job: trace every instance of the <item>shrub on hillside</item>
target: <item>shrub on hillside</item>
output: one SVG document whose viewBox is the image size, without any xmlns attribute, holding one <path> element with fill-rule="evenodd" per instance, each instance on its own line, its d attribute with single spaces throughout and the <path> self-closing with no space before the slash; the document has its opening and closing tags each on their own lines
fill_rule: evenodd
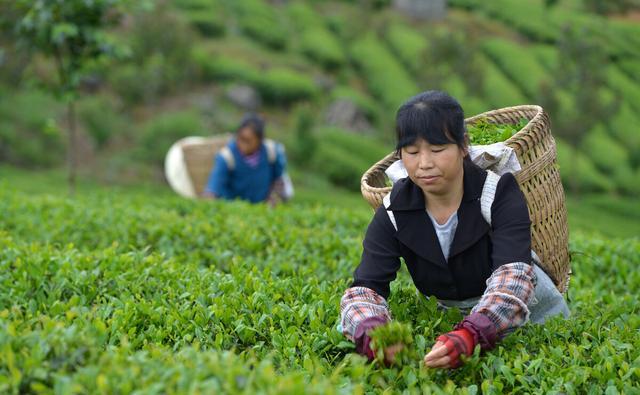
<svg viewBox="0 0 640 395">
<path fill-rule="evenodd" d="M 463 8 L 469 10 L 479 9 L 480 4 L 481 6 L 482 0 L 449 0 L 449 4 L 450 4 L 455 7 Z"/>
<path fill-rule="evenodd" d="M 91 137 L 97 148 L 102 148 L 115 136 L 125 134 L 129 127 L 129 123 L 125 117 L 120 111 L 112 98 L 105 96 L 91 96 L 82 98 L 78 104 L 78 110 L 79 120 L 83 125 L 87 134 Z"/>
<path fill-rule="evenodd" d="M 0 91 L 0 96 L 4 97 L 0 102 L 0 161 L 16 165 L 28 167 L 40 167 L 57 165 L 63 163 L 65 148 L 65 134 L 56 123 L 56 119 L 58 107 L 57 102 L 49 96 L 37 91 L 24 91 L 10 94 Z"/>
<path fill-rule="evenodd" d="M 527 104 L 529 102 L 515 85 L 494 65 L 492 61 L 483 57 L 481 63 L 485 72 L 485 85 L 487 88 L 484 93 L 485 100 L 494 108 L 498 108 L 523 104 Z"/>
<path fill-rule="evenodd" d="M 307 75 L 290 69 L 282 68 L 274 68 L 262 73 L 255 82 L 256 87 L 267 102 L 276 103 L 288 103 L 299 100 L 313 98 L 318 92 L 318 88 L 312 78 Z"/>
<path fill-rule="evenodd" d="M 309 106 L 302 106 L 296 110 L 294 114 L 295 124 L 295 132 L 290 143 L 291 148 L 290 150 L 292 159 L 298 164 L 305 166 L 313 160 L 318 144 L 317 138 L 314 132 L 314 115 Z"/>
<path fill-rule="evenodd" d="M 203 79 L 208 81 L 217 80 L 225 80 L 249 83 L 253 83 L 258 80 L 261 72 L 256 66 L 246 61 L 225 56 L 209 51 L 205 48 L 195 46 L 192 52 L 192 57 L 197 66 L 200 70 Z"/>
<path fill-rule="evenodd" d="M 191 111 L 176 112 L 161 114 L 146 123 L 139 138 L 138 149 L 138 153 L 143 160 L 156 165 L 161 165 L 171 145 L 183 137 L 196 135 L 209 135 L 210 133 L 204 129 L 202 121 L 199 115 Z"/>
<path fill-rule="evenodd" d="M 218 37 L 223 35 L 226 29 L 224 8 L 219 0 L 176 0 L 173 4 L 182 10 L 188 21 L 205 37 Z"/>
<path fill-rule="evenodd" d="M 346 63 L 346 56 L 343 48 L 341 44 L 334 33 L 328 29 L 324 22 L 324 18 L 315 11 L 307 4 L 300 2 L 296 2 L 287 6 L 287 13 L 290 20 L 296 31 L 296 36 L 299 37 L 298 48 L 303 54 L 313 61 L 318 63 L 327 69 L 334 70 L 340 67 Z"/>
<path fill-rule="evenodd" d="M 542 44 L 530 46 L 529 50 L 537 59 L 547 72 L 553 72 L 556 70 L 558 61 L 558 50 L 552 45 Z"/>
<path fill-rule="evenodd" d="M 513 81 L 526 95 L 530 99 L 537 99 L 540 83 L 549 79 L 548 72 L 538 62 L 534 54 L 530 53 L 528 49 L 511 41 L 500 39 L 491 39 L 485 41 L 483 45 L 483 50 L 511 81 Z"/>
<path fill-rule="evenodd" d="M 370 35 L 353 43 L 351 50 L 352 58 L 362 73 L 371 92 L 383 101 L 383 103 L 389 111 L 395 111 L 405 100 L 419 92 L 415 83 L 407 73 L 404 68 L 374 35 Z"/>
<path fill-rule="evenodd" d="M 223 15 L 217 9 L 213 8 L 212 9 L 191 11 L 185 13 L 188 21 L 194 26 L 199 33 L 206 37 L 219 37 L 224 35 L 226 27 Z"/>
<path fill-rule="evenodd" d="M 246 0 L 234 2 L 233 6 L 237 14 L 238 20 L 240 27 L 246 35 L 271 48 L 278 50 L 282 50 L 287 46 L 288 32 L 281 20 L 275 8 L 261 0 Z"/>
<path fill-rule="evenodd" d="M 598 125 L 589 131 L 582 142 L 581 150 L 586 154 L 599 169 L 608 174 L 614 174 L 617 168 L 629 166 L 629 155 L 625 147 L 617 142 L 610 136 L 606 132 L 604 126 Z"/>
<path fill-rule="evenodd" d="M 445 91 L 459 101 L 464 111 L 465 117 L 469 117 L 490 110 L 489 106 L 475 94 L 473 92 L 469 92 L 463 81 L 459 76 L 452 74 L 451 76 L 442 82 L 441 89 Z"/>
<path fill-rule="evenodd" d="M 627 58 L 619 60 L 618 64 L 621 70 L 627 74 L 631 78 L 635 79 L 636 83 L 640 83 L 640 60 L 636 59 L 631 59 Z"/>
<path fill-rule="evenodd" d="M 286 11 L 291 22 L 298 31 L 302 31 L 306 28 L 311 27 L 324 26 L 324 20 L 322 16 L 318 15 L 311 5 L 304 2 L 292 2 L 287 5 Z"/>
<path fill-rule="evenodd" d="M 607 20 L 608 29 L 603 30 L 610 32 L 615 38 L 616 43 L 624 49 L 624 53 L 615 54 L 620 58 L 625 59 L 637 59 L 637 48 L 640 47 L 640 28 L 638 25 L 637 21 L 629 20 L 618 20 L 611 18 Z"/>
<path fill-rule="evenodd" d="M 640 133 L 637 132 L 637 128 L 640 123 L 640 117 L 631 107 L 628 103 L 623 103 L 617 113 L 610 120 L 609 125 L 610 133 L 616 138 L 618 142 L 629 150 L 630 162 L 633 167 L 640 167 Z"/>
<path fill-rule="evenodd" d="M 511 26 L 533 40 L 551 43 L 555 41 L 559 34 L 560 26 L 549 21 L 549 16 L 542 2 L 525 2 L 517 0 L 494 0 L 488 1 L 478 2 L 478 7 L 484 12 L 490 16 L 503 22 Z"/>
<path fill-rule="evenodd" d="M 139 63 L 126 63 L 114 66 L 109 73 L 109 82 L 114 91 L 127 103 L 132 104 L 143 102 L 148 103 L 157 101 L 162 96 L 174 92 L 183 87 L 183 84 L 187 82 L 188 78 L 183 69 L 177 65 L 167 61 L 167 60 L 162 54 L 156 53 Z"/>
<path fill-rule="evenodd" d="M 615 183 L 609 178 L 600 173 L 587 156 L 576 150 L 568 144 L 556 137 L 557 151 L 557 161 L 562 181 L 567 189 L 576 184 L 580 191 L 607 192 L 611 192 L 615 190 Z"/>
<path fill-rule="evenodd" d="M 141 101 L 154 101 L 158 96 L 177 91 L 193 81 L 195 70 L 189 56 L 194 38 L 194 34 L 184 20 L 162 2 L 151 11 L 141 12 L 134 14 L 131 21 L 123 30 L 118 32 L 120 39 L 126 41 L 131 50 L 131 55 L 127 60 L 114 65 L 109 69 L 108 80 L 116 92 L 120 94 L 125 101 L 132 104 Z"/>
<path fill-rule="evenodd" d="M 425 36 L 404 24 L 398 23 L 394 23 L 389 26 L 386 32 L 385 38 L 393 52 L 412 73 L 417 73 L 423 65 L 423 58 L 428 46 L 428 42 Z"/>
<path fill-rule="evenodd" d="M 316 138 L 319 143 L 312 164 L 315 171 L 326 176 L 334 184 L 358 192 L 360 188 L 360 180 L 364 172 L 374 164 L 388 154 L 391 150 L 367 137 L 335 128 L 324 128 L 316 131 Z"/>
<path fill-rule="evenodd" d="M 612 177 L 613 180 L 616 185 L 618 190 L 628 195 L 636 196 L 640 196 L 640 172 L 634 170 L 627 165 L 616 168 Z"/>
<path fill-rule="evenodd" d="M 615 90 L 622 96 L 622 100 L 630 104 L 638 114 L 640 111 L 640 85 L 634 82 L 615 65 L 612 64 L 607 67 L 606 73 L 608 86 Z"/>
<path fill-rule="evenodd" d="M 333 70 L 338 68 L 345 64 L 346 58 L 343 48 L 332 32 L 323 27 L 313 27 L 305 29 L 301 36 L 301 41 L 300 43 L 302 51 L 306 56 L 322 65 L 325 69 Z"/>
<path fill-rule="evenodd" d="M 332 99 L 336 100 L 339 99 L 347 99 L 351 101 L 371 120 L 377 120 L 381 114 L 378 113 L 379 109 L 377 103 L 369 96 L 349 87 L 341 86 L 337 86 L 331 93 Z"/>
</svg>

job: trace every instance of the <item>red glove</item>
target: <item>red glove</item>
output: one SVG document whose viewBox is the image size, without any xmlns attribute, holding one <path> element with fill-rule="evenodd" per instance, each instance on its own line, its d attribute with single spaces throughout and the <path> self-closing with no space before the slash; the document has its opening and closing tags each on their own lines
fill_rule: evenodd
<svg viewBox="0 0 640 395">
<path fill-rule="evenodd" d="M 461 328 L 439 336 L 436 340 L 443 343 L 447 349 L 449 358 L 450 358 L 449 366 L 453 368 L 459 367 L 462 363 L 460 359 L 461 354 L 468 356 L 472 355 L 475 345 L 477 344 L 471 331 L 465 328 Z"/>
</svg>

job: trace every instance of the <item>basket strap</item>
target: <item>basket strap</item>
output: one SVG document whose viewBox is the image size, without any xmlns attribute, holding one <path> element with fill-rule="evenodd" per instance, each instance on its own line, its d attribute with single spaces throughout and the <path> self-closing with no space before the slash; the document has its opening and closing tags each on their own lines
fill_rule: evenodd
<svg viewBox="0 0 640 395">
<path fill-rule="evenodd" d="M 267 153 L 268 158 L 268 162 L 271 164 L 275 163 L 277 154 L 277 143 L 274 141 L 270 139 L 266 139 L 265 138 L 264 143 Z"/>
<path fill-rule="evenodd" d="M 491 207 L 495 198 L 495 194 L 498 183 L 501 177 L 492 171 L 487 170 L 487 175 L 480 200 L 481 204 L 481 212 L 483 217 L 487 223 L 491 226 Z M 532 259 L 535 264 L 541 267 L 542 263 L 540 258 L 532 248 L 531 253 Z M 552 276 L 549 277 L 553 278 Z"/>
<path fill-rule="evenodd" d="M 226 147 L 221 148 L 219 152 L 227 164 L 228 170 L 232 171 L 235 167 L 235 159 L 232 152 L 231 151 L 228 146 L 224 146 Z"/>
<path fill-rule="evenodd" d="M 391 222 L 396 231 L 398 230 L 397 224 L 396 221 L 394 214 L 392 210 L 387 210 L 388 215 Z M 390 205 L 390 197 L 391 193 L 388 193 L 388 194 L 384 196 L 383 201 L 384 206 L 388 209 Z"/>
<path fill-rule="evenodd" d="M 487 170 L 487 176 L 483 188 L 480 201 L 481 207 L 481 211 L 482 215 L 486 222 L 490 225 L 492 224 L 491 217 L 491 207 L 495 198 L 495 195 L 500 176 L 493 172 L 494 171 Z"/>
</svg>

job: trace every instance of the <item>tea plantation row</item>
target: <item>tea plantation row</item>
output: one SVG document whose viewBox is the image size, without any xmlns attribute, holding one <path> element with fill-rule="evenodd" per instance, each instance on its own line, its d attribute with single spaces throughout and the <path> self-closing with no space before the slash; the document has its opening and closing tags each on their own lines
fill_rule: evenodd
<svg viewBox="0 0 640 395">
<path fill-rule="evenodd" d="M 353 354 L 353 347 L 337 330 L 340 297 L 359 258 L 361 239 L 370 216 L 368 212 L 354 212 L 328 207 L 294 206 L 272 209 L 239 203 L 197 202 L 139 194 L 88 193 L 73 199 L 49 195 L 29 195 L 13 190 L 5 183 L 0 185 L 0 393 L 110 394 L 287 393 L 462 393 L 544 392 L 573 394 L 592 393 L 640 393 L 640 359 L 639 274 L 640 240 L 606 240 L 578 234 L 572 236 L 574 277 L 570 289 L 572 320 L 553 320 L 545 326 L 525 326 L 490 353 L 475 356 L 464 367 L 455 371 L 428 371 L 417 361 L 403 367 L 385 368 Z M 421 355 L 433 344 L 434 338 L 460 318 L 459 312 L 440 313 L 432 302 L 417 296 L 405 271 L 393 285 L 390 303 L 395 319 L 413 324 L 415 345 Z"/>
</svg>

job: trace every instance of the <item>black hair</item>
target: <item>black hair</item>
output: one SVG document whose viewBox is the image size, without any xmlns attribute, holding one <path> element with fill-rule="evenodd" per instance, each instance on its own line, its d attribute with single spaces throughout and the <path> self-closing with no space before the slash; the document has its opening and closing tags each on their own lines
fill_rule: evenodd
<svg viewBox="0 0 640 395">
<path fill-rule="evenodd" d="M 416 142 L 420 138 L 424 139 L 431 144 L 455 144 L 462 149 L 466 149 L 467 143 L 463 109 L 458 101 L 445 92 L 430 90 L 414 96 L 405 102 L 398 110 L 396 116 L 397 152 L 400 156 L 401 149 Z"/>
<path fill-rule="evenodd" d="M 253 113 L 246 113 L 243 117 L 238 128 L 237 127 L 236 133 L 245 128 L 248 127 L 255 133 L 259 140 L 263 140 L 264 136 L 265 121 L 260 115 Z"/>
</svg>

